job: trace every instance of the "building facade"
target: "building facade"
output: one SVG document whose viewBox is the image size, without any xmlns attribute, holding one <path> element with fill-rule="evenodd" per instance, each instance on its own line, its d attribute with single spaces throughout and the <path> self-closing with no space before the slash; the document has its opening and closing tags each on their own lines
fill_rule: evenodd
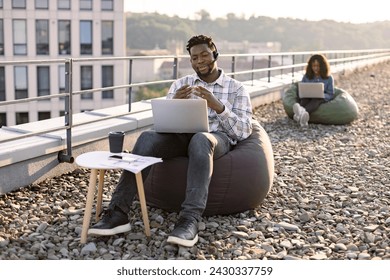
<svg viewBox="0 0 390 280">
<path fill-rule="evenodd" d="M 0 102 L 57 94 L 65 92 L 65 59 L 71 58 L 80 61 L 73 63 L 72 72 L 72 91 L 86 90 L 126 84 L 126 66 L 124 60 L 108 59 L 114 57 L 124 57 L 126 52 L 124 0 L 0 0 Z M 9 126 L 62 116 L 65 108 L 65 97 L 54 98 L 25 103 L 9 104 L 0 107 L 0 125 Z M 73 113 L 79 112 L 124 104 L 126 100 L 126 90 L 122 89 L 95 91 L 73 96 Z"/>
</svg>

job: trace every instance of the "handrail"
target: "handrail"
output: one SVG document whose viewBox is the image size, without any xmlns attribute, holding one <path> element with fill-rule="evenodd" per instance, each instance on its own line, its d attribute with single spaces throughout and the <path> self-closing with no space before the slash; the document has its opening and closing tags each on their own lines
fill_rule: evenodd
<svg viewBox="0 0 390 280">
<path fill-rule="evenodd" d="M 146 86 L 150 85 L 171 83 L 178 78 L 179 68 L 179 61 L 184 58 L 188 58 L 188 55 L 165 55 L 163 56 L 141 56 L 90 58 L 77 58 L 38 60 L 0 61 L 0 66 L 10 65 L 43 64 L 64 63 L 66 69 L 65 74 L 66 76 L 65 93 L 57 93 L 49 95 L 14 100 L 0 101 L 0 107 L 8 105 L 26 103 L 48 99 L 63 97 L 65 98 L 65 124 L 48 129 L 43 129 L 35 132 L 19 131 L 20 135 L 12 136 L 4 139 L 0 139 L 0 143 L 8 142 L 33 136 L 37 136 L 61 130 L 66 130 L 67 154 L 61 153 L 59 156 L 59 162 L 72 162 L 72 128 L 89 123 L 96 122 L 96 120 L 75 124 L 73 122 L 73 113 L 72 109 L 73 97 L 85 93 L 94 93 L 108 90 L 125 89 L 129 89 L 130 96 L 133 87 Z M 246 74 L 252 74 L 252 81 L 253 83 L 255 73 L 267 73 L 268 79 L 270 83 L 271 72 L 287 70 L 293 78 L 298 69 L 303 70 L 307 63 L 305 56 L 309 56 L 315 53 L 321 53 L 327 55 L 331 65 L 335 65 L 344 64 L 367 60 L 368 61 L 380 58 L 390 59 L 390 49 L 373 49 L 371 50 L 348 50 L 326 51 L 283 52 L 277 53 L 224 54 L 219 57 L 227 58 L 231 57 L 231 71 L 225 73 L 233 77 Z M 128 84 L 74 91 L 72 90 L 73 86 L 72 68 L 74 63 L 105 61 L 114 61 L 112 60 L 128 62 L 129 81 Z M 173 59 L 172 74 L 172 79 L 132 83 L 133 75 L 133 61 L 148 59 L 146 60 L 162 59 Z M 239 58 L 252 58 L 251 68 L 238 71 L 236 64 Z M 265 57 L 268 59 L 268 67 L 264 67 L 255 69 L 255 59 Z M 108 116 L 101 119 L 111 119 L 129 115 L 140 112 L 131 112 L 131 99 L 129 96 L 129 112 L 125 113 Z M 281 64 L 272 67 L 272 61 L 279 57 L 283 60 Z M 284 65 L 284 58 L 290 57 L 292 63 Z M 11 130 L 11 128 L 3 127 L 7 130 Z"/>
</svg>

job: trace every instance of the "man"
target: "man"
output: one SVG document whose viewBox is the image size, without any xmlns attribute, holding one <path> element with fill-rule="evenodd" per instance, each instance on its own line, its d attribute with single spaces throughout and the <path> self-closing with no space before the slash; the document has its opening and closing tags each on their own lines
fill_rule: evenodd
<svg viewBox="0 0 390 280">
<path fill-rule="evenodd" d="M 202 35 L 191 37 L 187 45 L 192 67 L 196 73 L 179 79 L 172 84 L 166 98 L 191 99 L 201 98 L 207 101 L 210 133 L 157 133 L 152 130 L 143 132 L 138 139 L 132 152 L 139 155 L 159 157 L 165 159 L 188 155 L 189 161 L 187 176 L 186 195 L 179 215 L 179 219 L 174 229 L 168 237 L 167 242 L 183 246 L 191 247 L 198 241 L 198 223 L 206 206 L 209 185 L 213 171 L 213 161 L 229 152 L 236 143 L 245 139 L 252 133 L 251 123 L 252 109 L 250 98 L 241 83 L 225 75 L 222 69 L 217 68 L 218 52 L 212 38 Z M 89 234 L 102 235 L 111 235 L 126 232 L 131 229 L 128 218 L 128 214 L 134 197 L 137 191 L 134 173 L 124 171 L 114 192 L 109 207 L 101 221 L 100 221 L 89 230 Z M 144 180 L 148 175 L 150 168 L 146 168 L 142 173 Z"/>
</svg>

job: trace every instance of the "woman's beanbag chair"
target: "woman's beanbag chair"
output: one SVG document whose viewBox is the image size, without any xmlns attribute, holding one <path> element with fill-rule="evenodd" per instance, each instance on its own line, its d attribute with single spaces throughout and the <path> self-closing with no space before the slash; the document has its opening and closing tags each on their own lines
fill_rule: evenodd
<svg viewBox="0 0 390 280">
<path fill-rule="evenodd" d="M 328 102 L 321 104 L 317 110 L 311 113 L 309 121 L 310 123 L 329 124 L 333 124 L 337 125 L 350 123 L 358 117 L 358 107 L 355 101 L 350 94 L 343 90 L 339 88 L 335 88 L 334 98 Z M 298 88 L 297 83 L 294 83 L 285 93 L 283 97 L 283 103 L 284 109 L 287 114 L 292 119 L 294 114 L 293 110 L 293 106 L 298 100 Z"/>
<path fill-rule="evenodd" d="M 245 211 L 257 207 L 264 199 L 271 188 L 273 182 L 274 166 L 273 150 L 268 135 L 258 122 L 253 120 L 253 132 L 250 137 L 245 140 L 238 143 L 229 153 L 214 161 L 214 170 L 209 188 L 209 194 L 204 216 L 232 214 Z M 144 183 L 147 205 L 169 211 L 180 211 L 182 202 L 184 201 L 185 195 L 188 160 L 188 157 L 179 157 L 173 159 L 165 160 L 161 163 L 153 165 L 149 174 Z"/>
</svg>

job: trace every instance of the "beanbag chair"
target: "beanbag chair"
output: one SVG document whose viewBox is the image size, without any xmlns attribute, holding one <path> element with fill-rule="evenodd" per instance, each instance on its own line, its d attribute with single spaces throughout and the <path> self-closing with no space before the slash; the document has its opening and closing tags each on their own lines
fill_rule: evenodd
<svg viewBox="0 0 390 280">
<path fill-rule="evenodd" d="M 257 207 L 264 199 L 271 188 L 273 182 L 274 168 L 274 163 L 273 152 L 269 137 L 265 131 L 256 120 L 252 120 L 253 132 L 250 137 L 238 143 L 233 150 L 220 158 L 214 161 L 214 170 L 209 188 L 209 194 L 204 216 L 232 214 L 245 211 Z M 169 211 L 180 211 L 182 202 L 184 201 L 185 195 L 188 160 L 188 157 L 177 157 L 177 158 L 165 160 L 161 163 L 153 165 L 149 174 L 144 183 L 147 205 Z"/>
<path fill-rule="evenodd" d="M 342 89 L 335 87 L 335 93 L 333 99 L 325 103 L 321 104 L 317 110 L 310 114 L 309 123 L 329 124 L 333 124 L 337 125 L 346 124 L 350 123 L 358 117 L 358 107 L 355 101 L 350 94 Z M 292 119 L 294 114 L 293 110 L 293 106 L 298 100 L 298 88 L 297 83 L 294 83 L 285 93 L 283 97 L 283 103 L 284 109 L 288 116 Z"/>
</svg>

